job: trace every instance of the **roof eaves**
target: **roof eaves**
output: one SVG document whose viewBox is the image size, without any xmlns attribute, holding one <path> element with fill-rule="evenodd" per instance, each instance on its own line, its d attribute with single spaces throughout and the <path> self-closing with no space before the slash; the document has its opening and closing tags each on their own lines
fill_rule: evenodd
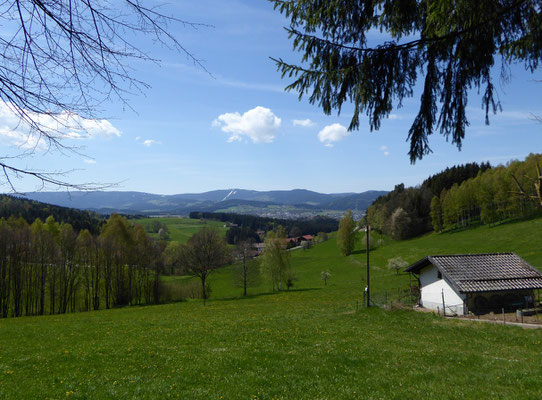
<svg viewBox="0 0 542 400">
<path fill-rule="evenodd" d="M 541 274 L 541 272 L 516 253 L 514 252 L 509 253 L 512 254 L 517 257 L 524 263 L 527 268 L 537 273 L 537 274 Z"/>
<path fill-rule="evenodd" d="M 432 256 L 427 256 L 422 259 L 412 264 L 405 269 L 405 272 L 410 272 L 417 273 L 424 267 L 430 264 L 429 258 Z"/>
</svg>

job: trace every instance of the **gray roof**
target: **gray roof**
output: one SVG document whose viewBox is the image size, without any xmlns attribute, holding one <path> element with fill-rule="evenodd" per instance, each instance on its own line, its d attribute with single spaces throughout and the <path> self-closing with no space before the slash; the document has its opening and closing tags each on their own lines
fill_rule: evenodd
<svg viewBox="0 0 542 400">
<path fill-rule="evenodd" d="M 442 273 L 443 277 L 458 291 L 464 293 L 514 290 L 537 289 L 542 288 L 542 274 L 515 253 L 494 253 L 487 254 L 438 255 L 428 256 L 406 268 L 406 272 L 418 273 L 424 268 L 432 264 Z"/>
</svg>

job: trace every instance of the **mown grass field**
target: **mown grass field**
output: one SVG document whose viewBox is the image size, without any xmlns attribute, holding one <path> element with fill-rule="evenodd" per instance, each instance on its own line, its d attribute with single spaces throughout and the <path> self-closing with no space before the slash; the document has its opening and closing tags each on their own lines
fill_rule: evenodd
<svg viewBox="0 0 542 400">
<path fill-rule="evenodd" d="M 154 217 L 152 218 L 145 218 L 136 220 L 132 220 L 132 222 L 140 224 L 146 227 L 153 221 L 157 220 L 165 224 L 168 228 L 170 240 L 184 243 L 195 233 L 205 226 L 210 227 L 215 227 L 224 234 L 228 228 L 224 228 L 225 222 L 207 220 L 203 221 L 194 219 L 171 217 Z M 150 237 L 157 237 L 157 233 L 151 233 Z"/>
<path fill-rule="evenodd" d="M 218 271 L 211 278 L 212 297 L 205 308 L 199 300 L 172 304 L 53 316 L 0 320 L 0 398 L 66 398 L 294 399 L 542 399 L 542 330 L 527 330 L 517 327 L 441 319 L 434 315 L 402 310 L 354 309 L 364 286 L 365 252 L 340 258 L 333 238 L 309 250 L 292 252 L 292 262 L 297 270 L 296 291 L 271 294 L 267 283 L 251 289 L 249 298 L 239 298 L 241 290 L 232 286 L 231 266 Z M 412 262 L 428 254 L 515 251 L 538 268 L 542 267 L 542 219 L 491 227 L 482 227 L 462 232 L 426 236 L 415 240 L 387 244 L 371 253 L 373 286 L 377 292 L 408 286 L 408 278 L 384 268 L 388 258 L 398 256 Z M 328 270 L 333 274 L 326 287 L 319 278 L 322 270 Z"/>
</svg>

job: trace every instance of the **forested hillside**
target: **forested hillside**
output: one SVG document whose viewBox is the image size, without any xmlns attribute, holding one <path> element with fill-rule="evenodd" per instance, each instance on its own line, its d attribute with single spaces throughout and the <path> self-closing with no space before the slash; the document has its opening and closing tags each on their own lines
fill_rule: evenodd
<svg viewBox="0 0 542 400">
<path fill-rule="evenodd" d="M 505 166 L 499 166 L 487 171 L 478 173 L 476 177 L 467 179 L 460 184 L 456 183 L 448 189 L 443 189 L 440 194 L 433 197 L 431 204 L 432 227 L 437 231 L 469 226 L 473 223 L 492 224 L 514 218 L 525 218 L 539 212 L 542 207 L 540 166 L 542 165 L 542 154 L 531 154 L 523 161 L 514 161 Z"/>
<path fill-rule="evenodd" d="M 426 179 L 421 186 L 405 188 L 402 183 L 395 186 L 394 190 L 386 195 L 378 197 L 367 210 L 367 219 L 374 228 L 399 240 L 416 236 L 433 230 L 430 215 L 430 207 L 432 198 L 443 190 L 449 189 L 454 185 L 475 177 L 480 173 L 491 168 L 490 163 L 470 163 L 463 165 L 455 166 L 447 169 Z"/>
<path fill-rule="evenodd" d="M 7 195 L 0 195 L 0 218 L 7 219 L 12 216 L 17 218 L 22 217 L 27 223 L 31 224 L 37 217 L 44 221 L 51 215 L 58 222 L 68 223 L 77 231 L 87 229 L 93 234 L 97 234 L 105 219 L 98 213 L 53 205 Z"/>
</svg>

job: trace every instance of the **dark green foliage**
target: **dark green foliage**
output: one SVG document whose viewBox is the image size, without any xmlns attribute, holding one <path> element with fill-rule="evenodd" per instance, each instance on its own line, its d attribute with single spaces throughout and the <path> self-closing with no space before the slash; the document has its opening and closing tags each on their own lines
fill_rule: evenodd
<svg viewBox="0 0 542 400">
<path fill-rule="evenodd" d="M 459 184 L 471 178 L 475 178 L 479 172 L 484 172 L 492 167 L 489 162 L 479 164 L 475 162 L 462 165 L 454 166 L 450 168 L 447 168 L 443 171 L 429 177 L 422 184 L 422 188 L 428 188 L 434 196 L 439 196 L 443 189 L 450 189 L 453 185 L 455 183 Z"/>
<path fill-rule="evenodd" d="M 338 221 L 333 218 L 322 216 L 317 216 L 312 218 L 295 220 L 270 218 L 251 215 L 246 215 L 230 213 L 196 212 L 191 212 L 188 216 L 192 219 L 207 219 L 233 223 L 241 227 L 247 227 L 256 230 L 262 230 L 267 231 L 281 225 L 288 231 L 297 226 L 301 230 L 302 234 L 310 234 L 315 235 L 319 232 L 332 232 L 338 230 Z"/>
<path fill-rule="evenodd" d="M 302 235 L 303 233 L 299 227 L 295 226 L 293 227 L 292 227 L 288 234 L 289 237 L 294 237 L 294 238 Z"/>
<path fill-rule="evenodd" d="M 431 201 L 434 196 L 439 196 L 442 190 L 450 189 L 455 184 L 460 184 L 468 179 L 476 177 L 478 173 L 491 169 L 490 163 L 469 163 L 449 168 L 426 179 L 420 187 L 405 188 L 403 184 L 396 185 L 393 191 L 384 196 L 379 197 L 368 209 L 367 214 L 370 223 L 374 228 L 391 236 L 402 239 L 416 236 L 430 231 L 434 228 L 431 217 Z M 403 227 L 397 231 L 398 226 L 393 226 L 392 215 L 401 207 L 410 220 L 408 227 Z M 400 221 L 405 222 L 405 218 Z"/>
<path fill-rule="evenodd" d="M 228 244 L 236 244 L 242 241 L 251 240 L 254 242 L 258 243 L 261 241 L 259 236 L 254 230 L 249 227 L 230 227 L 226 233 L 226 240 Z"/>
<path fill-rule="evenodd" d="M 290 26 L 286 28 L 293 42 L 293 49 L 303 53 L 303 65 L 292 65 L 280 59 L 275 61 L 282 76 L 295 79 L 286 89 L 299 93 L 300 98 L 308 92 L 310 104 L 318 104 L 327 115 L 336 109 L 339 113 L 343 104 L 353 103 L 354 107 L 349 130 L 359 128 L 361 114 L 367 113 L 370 129 L 379 129 L 381 121 L 406 98 L 413 96 L 415 84 L 424 81 L 419 110 L 408 133 L 411 163 L 431 152 L 428 141 L 429 135 L 438 131 L 460 148 L 469 122 L 466 114 L 468 94 L 472 88 L 483 92 L 482 103 L 489 124 L 489 113 L 499 111 L 500 105 L 494 94 L 492 70 L 496 61 L 505 65 L 500 70 L 504 80 L 509 78 L 508 63 L 521 63 L 533 73 L 542 57 L 542 14 L 539 0 L 479 0 L 435 1 L 407 0 L 398 1 L 382 0 L 352 2 L 324 0 L 273 0 L 276 9 L 290 19 Z M 368 37 L 375 30 L 385 31 L 388 37 L 378 44 L 369 46 Z"/>
<path fill-rule="evenodd" d="M 98 234 L 101 226 L 105 221 L 104 217 L 94 212 L 74 209 L 65 207 L 56 206 L 35 201 L 7 195 L 0 195 L 0 218 L 8 218 L 11 216 L 21 217 L 29 224 L 39 217 L 44 222 L 49 216 L 53 216 L 56 221 L 67 223 L 71 225 L 77 232 L 87 228 L 93 234 Z"/>
<path fill-rule="evenodd" d="M 150 223 L 148 223 L 145 227 L 146 231 L 150 233 L 158 233 L 162 228 L 167 234 L 168 232 L 168 228 L 166 224 L 161 221 L 157 219 L 152 219 Z"/>
<path fill-rule="evenodd" d="M 387 195 L 379 198 L 370 206 L 367 212 L 367 217 L 370 225 L 375 229 L 394 237 L 394 232 L 399 232 L 394 227 L 392 217 L 395 211 L 402 208 L 410 220 L 409 228 L 401 228 L 401 238 L 413 237 L 431 230 L 431 222 L 429 218 L 429 208 L 432 195 L 428 189 L 424 188 L 404 188 L 403 184 L 395 186 L 394 190 Z"/>
</svg>

